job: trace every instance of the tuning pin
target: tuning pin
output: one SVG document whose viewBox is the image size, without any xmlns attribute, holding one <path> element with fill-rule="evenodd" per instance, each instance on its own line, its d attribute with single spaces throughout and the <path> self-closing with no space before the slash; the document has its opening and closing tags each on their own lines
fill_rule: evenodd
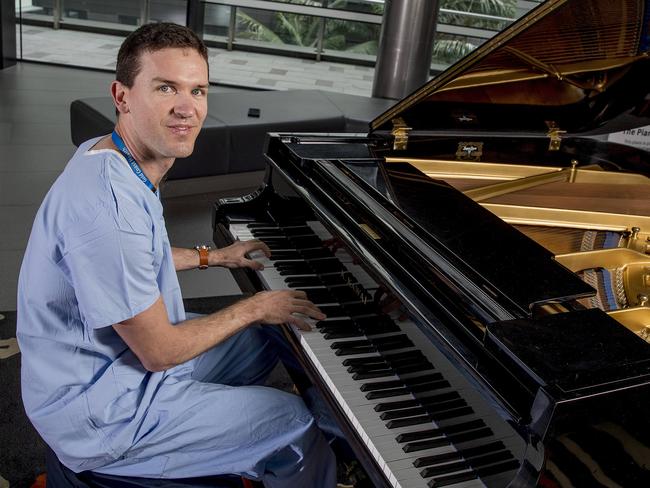
<svg viewBox="0 0 650 488">
<path fill-rule="evenodd" d="M 637 239 L 641 229 L 640 228 L 635 226 L 631 228 L 631 234 L 630 238 L 633 239 Z"/>
<path fill-rule="evenodd" d="M 571 161 L 571 167 L 568 180 L 569 183 L 574 183 L 576 179 L 577 173 L 577 171 L 578 161 L 574 159 L 574 160 Z"/>
<path fill-rule="evenodd" d="M 643 307 L 648 305 L 649 298 L 647 295 L 643 294 L 638 294 L 637 297 L 638 303 L 637 301 L 637 306 Z"/>
</svg>

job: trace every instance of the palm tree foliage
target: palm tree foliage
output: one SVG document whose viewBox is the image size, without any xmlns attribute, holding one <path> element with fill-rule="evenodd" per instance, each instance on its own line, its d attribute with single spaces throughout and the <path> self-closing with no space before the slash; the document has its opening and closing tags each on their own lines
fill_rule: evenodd
<svg viewBox="0 0 650 488">
<path fill-rule="evenodd" d="M 344 51 L 360 54 L 374 55 L 377 51 L 380 29 L 378 25 L 332 19 L 325 20 L 317 17 L 277 12 L 264 12 L 240 8 L 237 11 L 237 37 L 277 44 L 284 44 L 316 49 L 321 29 L 324 29 L 323 48 L 327 50 Z M 441 0 L 440 5 L 442 9 L 464 12 L 470 12 L 508 18 L 515 18 L 515 0 Z M 479 44 L 480 40 L 437 34 L 432 54 L 435 62 L 451 63 L 467 54 Z M 362 10 L 368 13 L 382 14 L 384 5 L 376 3 L 365 4 L 348 0 L 284 0 L 285 2 L 336 9 Z M 455 13 L 440 12 L 437 22 L 493 30 L 501 30 L 507 25 L 506 21 L 479 18 Z"/>
</svg>

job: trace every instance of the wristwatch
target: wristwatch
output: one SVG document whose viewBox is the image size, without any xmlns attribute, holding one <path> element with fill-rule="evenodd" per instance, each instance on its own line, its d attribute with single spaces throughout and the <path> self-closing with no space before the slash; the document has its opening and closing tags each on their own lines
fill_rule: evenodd
<svg viewBox="0 0 650 488">
<path fill-rule="evenodd" d="M 202 245 L 197 245 L 194 249 L 198 252 L 199 256 L 199 264 L 198 269 L 207 269 L 209 266 L 209 262 L 208 258 L 209 256 L 210 246 Z"/>
</svg>

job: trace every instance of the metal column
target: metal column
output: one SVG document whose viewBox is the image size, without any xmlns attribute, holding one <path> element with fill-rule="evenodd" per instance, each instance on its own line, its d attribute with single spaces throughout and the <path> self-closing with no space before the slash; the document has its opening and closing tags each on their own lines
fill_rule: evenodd
<svg viewBox="0 0 650 488">
<path fill-rule="evenodd" d="M 16 42 L 15 1 L 4 1 L 0 0 L 0 70 L 16 64 L 17 55 Z"/>
<path fill-rule="evenodd" d="M 372 96 L 381 98 L 402 99 L 427 81 L 430 69 L 434 35 L 438 11 L 438 0 L 387 0 L 385 4 L 373 85 Z"/>
<path fill-rule="evenodd" d="M 187 5 L 186 25 L 196 33 L 199 37 L 203 38 L 205 18 L 205 5 L 203 1 L 199 0 L 188 0 Z"/>
</svg>

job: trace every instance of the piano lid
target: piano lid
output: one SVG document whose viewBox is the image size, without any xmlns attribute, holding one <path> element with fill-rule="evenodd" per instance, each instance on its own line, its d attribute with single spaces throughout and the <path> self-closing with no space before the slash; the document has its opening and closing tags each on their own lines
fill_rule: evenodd
<svg viewBox="0 0 650 488">
<path fill-rule="evenodd" d="M 413 131 L 459 130 L 464 131 L 492 131 L 516 133 L 547 133 L 553 129 L 570 133 L 604 133 L 650 124 L 650 57 L 650 0 L 548 0 L 534 10 L 371 122 L 371 131 L 391 131 L 398 117 Z"/>
</svg>

